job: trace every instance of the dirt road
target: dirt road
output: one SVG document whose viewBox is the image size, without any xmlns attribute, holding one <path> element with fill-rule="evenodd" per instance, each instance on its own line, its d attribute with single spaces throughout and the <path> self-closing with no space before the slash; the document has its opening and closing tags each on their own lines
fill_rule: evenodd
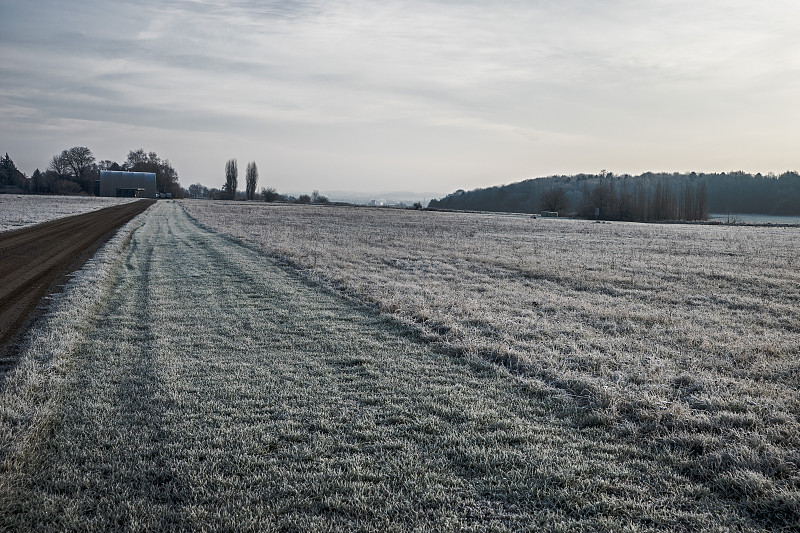
<svg viewBox="0 0 800 533">
<path fill-rule="evenodd" d="M 15 349 L 13 345 L 18 332 L 27 324 L 39 301 L 69 274 L 81 266 L 116 229 L 153 204 L 154 200 L 143 200 L 136 202 L 107 208 L 84 214 L 63 218 L 31 227 L 0 234 L 0 372 L 13 363 Z"/>
</svg>

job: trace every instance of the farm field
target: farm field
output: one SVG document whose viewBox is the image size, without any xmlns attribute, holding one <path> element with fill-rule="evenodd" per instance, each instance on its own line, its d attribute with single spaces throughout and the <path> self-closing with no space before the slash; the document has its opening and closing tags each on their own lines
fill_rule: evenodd
<svg viewBox="0 0 800 533">
<path fill-rule="evenodd" d="M 133 198 L 119 198 L 97 197 L 34 195 L 0 195 L 0 232 L 17 229 L 68 216 L 80 214 L 137 200 Z"/>
<path fill-rule="evenodd" d="M 0 530 L 223 530 L 487 530 L 766 531 L 794 525 L 798 519 L 797 342 L 797 286 L 791 291 L 798 233 L 770 230 L 753 241 L 737 231 L 697 235 L 697 228 L 602 224 L 423 212 L 161 201 L 125 226 L 56 298 L 52 310 L 31 333 L 18 366 L 0 386 Z M 710 314 L 746 295 L 764 309 L 759 323 L 751 307 L 727 309 L 690 348 L 682 339 L 702 314 L 690 315 L 687 287 Z M 730 259 L 773 245 L 761 268 L 721 270 L 728 277 L 711 278 L 722 265 L 710 250 L 730 249 Z M 772 350 L 735 356 L 761 339 L 749 339 L 769 328 Z M 606 273 L 611 245 L 630 255 Z M 728 291 L 691 284 L 701 274 Z M 684 277 L 679 276 L 675 249 L 683 247 Z"/>
<path fill-rule="evenodd" d="M 370 209 L 184 201 L 182 205 L 199 222 L 264 251 L 357 302 L 365 303 L 405 324 L 441 350 L 495 364 L 525 384 L 576 407 L 575 423 L 642 446 L 651 453 L 663 455 L 663 465 L 766 524 L 796 524 L 800 516 L 800 229 L 611 223 L 488 215 Z"/>
</svg>

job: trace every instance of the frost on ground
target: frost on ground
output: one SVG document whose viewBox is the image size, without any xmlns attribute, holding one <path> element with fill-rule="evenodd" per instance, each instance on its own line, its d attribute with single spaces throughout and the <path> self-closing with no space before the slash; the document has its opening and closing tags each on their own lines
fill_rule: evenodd
<svg viewBox="0 0 800 533">
<path fill-rule="evenodd" d="M 740 227 L 607 223 L 508 216 L 370 209 L 185 201 L 184 208 L 201 223 L 262 249 L 356 300 L 368 303 L 422 332 L 432 343 L 503 366 L 527 384 L 568 398 L 585 416 L 581 423 L 667 454 L 670 464 L 683 475 L 757 516 L 782 524 L 800 521 L 800 231 L 796 228 Z"/>
<path fill-rule="evenodd" d="M 505 368 L 475 358 L 434 350 L 417 332 L 301 277 L 250 247 L 199 227 L 174 203 L 159 203 L 149 210 L 118 259 L 100 308 L 89 313 L 91 326 L 80 331 L 80 342 L 65 356 L 61 374 L 28 435 L 0 466 L 0 530 L 298 530 L 302 531 L 473 530 L 758 530 L 774 523 L 712 490 L 679 467 L 663 448 L 651 448 L 594 424 L 567 398 L 510 375 Z"/>
<path fill-rule="evenodd" d="M 84 213 L 137 200 L 132 198 L 87 197 L 75 196 L 23 195 L 0 195 L 0 232 L 18 229 L 55 219 Z"/>
<path fill-rule="evenodd" d="M 31 428 L 36 428 L 48 414 L 42 407 L 50 401 L 54 401 L 53 391 L 58 390 L 58 381 L 66 376 L 72 363 L 71 356 L 91 326 L 92 317 L 99 312 L 109 288 L 113 272 L 120 260 L 120 255 L 130 238 L 132 233 L 142 222 L 142 215 L 125 224 L 80 270 L 71 275 L 63 290 L 48 297 L 48 308 L 45 315 L 28 334 L 24 341 L 20 359 L 15 368 L 7 374 L 0 375 L 0 462 L 29 440 Z"/>
</svg>

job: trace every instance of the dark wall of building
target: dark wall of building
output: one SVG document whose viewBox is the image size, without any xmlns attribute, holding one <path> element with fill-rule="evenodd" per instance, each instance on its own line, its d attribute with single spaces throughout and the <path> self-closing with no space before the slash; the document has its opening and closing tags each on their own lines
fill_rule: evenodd
<svg viewBox="0 0 800 533">
<path fill-rule="evenodd" d="M 99 183 L 99 195 L 111 197 L 118 196 L 118 190 L 127 191 L 138 189 L 144 189 L 139 192 L 139 197 L 146 198 L 156 198 L 156 173 L 113 171 L 101 171 Z M 132 196 L 128 193 L 125 193 L 126 196 Z"/>
</svg>

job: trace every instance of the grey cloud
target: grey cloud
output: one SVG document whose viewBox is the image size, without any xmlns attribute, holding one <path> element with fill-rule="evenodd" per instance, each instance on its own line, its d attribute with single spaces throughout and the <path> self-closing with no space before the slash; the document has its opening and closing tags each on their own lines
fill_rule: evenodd
<svg viewBox="0 0 800 533">
<path fill-rule="evenodd" d="M 43 125 L 66 118 L 177 132 L 188 140 L 195 131 L 230 139 L 232 153 L 243 139 L 305 151 L 339 150 L 345 154 L 358 154 L 359 146 L 383 157 L 383 167 L 392 167 L 394 158 L 444 168 L 449 160 L 455 174 L 471 171 L 473 159 L 489 145 L 520 175 L 537 168 L 532 146 L 550 146 L 553 137 L 599 162 L 610 150 L 596 148 L 614 133 L 614 149 L 622 153 L 658 129 L 680 140 L 672 152 L 680 153 L 680 143 L 692 144 L 691 131 L 728 120 L 725 115 L 773 117 L 779 108 L 790 120 L 798 114 L 783 93 L 764 98 L 765 84 L 753 82 L 766 73 L 788 87 L 799 86 L 800 39 L 782 19 L 795 20 L 800 10 L 788 3 L 771 6 L 740 1 L 692 3 L 568 0 L 561 2 L 523 0 L 500 3 L 440 1 L 387 2 L 345 1 L 225 1 L 145 0 L 121 2 L 42 0 L 34 2 L 0 1 L 0 75 L 3 79 L 0 109 L 35 109 Z M 777 135 L 788 135 L 778 120 L 768 123 Z M 28 115 L 14 118 L 33 128 L 36 122 Z M 377 161 L 368 173 L 383 172 Z M 359 153 L 359 161 L 380 159 Z M 438 146 L 440 157 L 427 146 Z M 693 165 L 682 161 L 681 171 Z"/>
</svg>

